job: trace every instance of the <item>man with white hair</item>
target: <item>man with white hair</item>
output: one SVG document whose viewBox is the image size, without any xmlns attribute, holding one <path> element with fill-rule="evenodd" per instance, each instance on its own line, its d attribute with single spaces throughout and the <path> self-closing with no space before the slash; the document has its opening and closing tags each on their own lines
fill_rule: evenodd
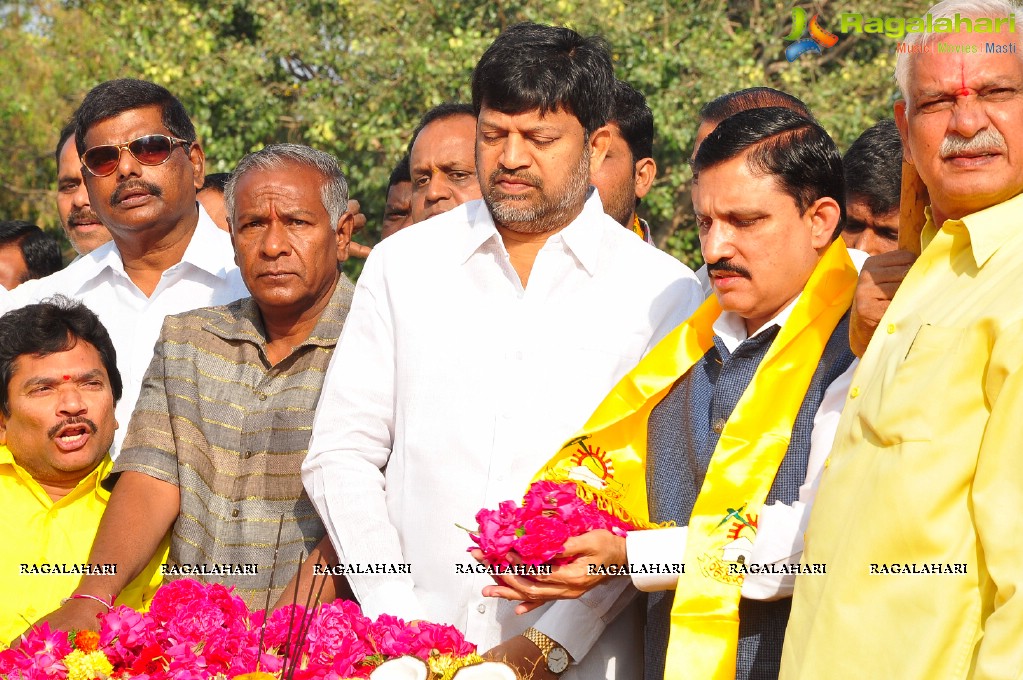
<svg viewBox="0 0 1023 680">
<path fill-rule="evenodd" d="M 1023 547 L 1016 530 L 1023 513 L 1023 458 L 1018 454 L 1023 406 L 1023 305 L 1014 294 L 1023 253 L 1023 100 L 1023 69 L 1017 36 L 1003 25 L 999 33 L 968 32 L 908 35 L 907 42 L 944 45 L 939 49 L 900 54 L 896 73 L 904 98 L 894 106 L 906 153 L 927 187 L 931 201 L 922 237 L 924 248 L 895 295 L 863 357 L 851 389 L 805 537 L 804 562 L 827 564 L 827 574 L 798 577 L 783 655 L 782 679 L 900 678 L 1017 678 L 1023 674 L 1023 568 Z M 953 0 L 931 7 L 932 21 L 945 17 L 1005 19 L 1016 9 L 1005 1 Z"/>
</svg>

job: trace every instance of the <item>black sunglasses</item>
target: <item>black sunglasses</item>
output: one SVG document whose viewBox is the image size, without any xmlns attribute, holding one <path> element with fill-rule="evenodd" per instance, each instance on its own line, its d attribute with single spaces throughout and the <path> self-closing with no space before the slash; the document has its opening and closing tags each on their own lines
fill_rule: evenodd
<svg viewBox="0 0 1023 680">
<path fill-rule="evenodd" d="M 102 145 L 89 148 L 81 157 L 81 164 L 93 175 L 99 177 L 107 176 L 114 172 L 119 163 L 121 153 L 124 148 L 141 164 L 149 166 L 161 165 L 168 160 L 175 146 L 180 145 L 186 147 L 190 146 L 190 141 L 158 134 L 144 136 L 122 144 Z"/>
</svg>

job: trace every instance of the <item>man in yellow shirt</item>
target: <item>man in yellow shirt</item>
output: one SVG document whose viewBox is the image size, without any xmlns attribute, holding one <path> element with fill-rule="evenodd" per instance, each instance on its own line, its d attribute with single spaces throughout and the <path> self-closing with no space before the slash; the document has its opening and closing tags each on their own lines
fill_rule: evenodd
<svg viewBox="0 0 1023 680">
<path fill-rule="evenodd" d="M 1023 672 L 1023 545 L 1017 530 L 1023 516 L 1023 458 L 1019 450 L 1023 426 L 1023 305 L 1017 292 L 1023 251 L 1023 70 L 1009 4 L 986 2 L 983 7 L 960 0 L 931 8 L 931 22 L 972 23 L 973 32 L 906 35 L 913 53 L 900 53 L 896 74 L 905 99 L 894 106 L 906 153 L 926 185 L 932 202 L 922 237 L 923 252 L 905 278 L 867 347 L 853 382 L 805 537 L 804 562 L 827 564 L 827 574 L 799 576 L 783 652 L 782 679 L 899 678 L 1019 678 Z"/>
<path fill-rule="evenodd" d="M 108 452 L 116 429 L 114 406 L 123 389 L 112 344 L 105 328 L 84 305 L 57 298 L 51 301 L 27 306 L 0 317 L 0 492 L 5 511 L 0 514 L 0 574 L 0 642 L 10 642 L 43 614 L 57 607 L 61 599 L 71 594 L 83 573 L 116 569 L 116 565 L 88 564 L 89 552 L 110 493 L 107 478 L 112 465 Z M 163 550 L 120 597 L 117 603 L 139 608 L 150 598 L 160 580 L 159 571 Z"/>
</svg>

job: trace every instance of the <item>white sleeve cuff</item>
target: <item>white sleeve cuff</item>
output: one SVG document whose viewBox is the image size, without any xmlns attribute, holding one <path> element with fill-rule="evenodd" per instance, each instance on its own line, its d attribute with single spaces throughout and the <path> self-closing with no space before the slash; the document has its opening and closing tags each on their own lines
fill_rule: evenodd
<svg viewBox="0 0 1023 680">
<path fill-rule="evenodd" d="M 777 503 L 763 506 L 758 521 L 758 532 L 754 541 L 749 564 L 761 567 L 768 565 L 797 565 L 802 556 L 804 523 L 808 512 L 808 505 L 797 501 L 793 506 Z M 795 574 L 760 573 L 749 572 L 745 576 L 742 588 L 742 597 L 757 600 L 775 600 L 792 596 Z"/>
<path fill-rule="evenodd" d="M 628 532 L 626 539 L 626 548 L 633 586 L 642 591 L 649 592 L 675 589 L 684 560 L 688 527 L 672 527 L 662 529 L 642 530 Z"/>
</svg>

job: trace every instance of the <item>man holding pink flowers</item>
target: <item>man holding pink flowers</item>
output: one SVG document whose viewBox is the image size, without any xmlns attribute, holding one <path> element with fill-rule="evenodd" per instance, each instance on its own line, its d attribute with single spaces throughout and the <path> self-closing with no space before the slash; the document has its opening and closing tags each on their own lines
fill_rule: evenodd
<svg viewBox="0 0 1023 680">
<path fill-rule="evenodd" d="M 627 583 L 608 584 L 581 601 L 559 603 L 519 617 L 513 605 L 481 596 L 491 577 L 465 568 L 479 565 L 466 553 L 467 537 L 455 524 L 470 524 L 478 510 L 521 495 L 552 447 L 575 431 L 609 388 L 661 338 L 690 314 L 703 297 L 694 275 L 679 262 L 644 243 L 605 214 L 588 176 L 607 153 L 610 134 L 606 128 L 615 77 L 604 41 L 561 28 L 522 23 L 505 31 L 483 55 L 473 74 L 473 104 L 477 113 L 476 164 L 483 196 L 396 234 L 374 248 L 356 288 L 352 309 L 325 379 L 303 474 L 306 488 L 324 521 L 342 563 L 354 570 L 379 563 L 410 564 L 411 574 L 349 573 L 349 582 L 365 611 L 454 624 L 479 648 L 541 678 L 638 679 L 642 665 L 639 617 L 616 618 Z"/>
</svg>

